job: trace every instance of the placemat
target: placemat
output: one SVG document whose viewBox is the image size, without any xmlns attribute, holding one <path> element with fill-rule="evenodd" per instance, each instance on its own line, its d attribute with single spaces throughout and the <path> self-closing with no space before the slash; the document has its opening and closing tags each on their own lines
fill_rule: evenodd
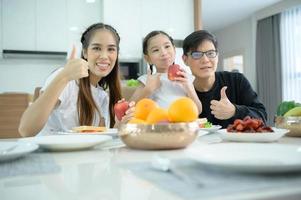
<svg viewBox="0 0 301 200">
<path fill-rule="evenodd" d="M 40 153 L 32 153 L 16 159 L 0 163 L 0 178 L 8 177 L 12 176 L 29 175 L 45 174 L 54 173 L 60 172 L 61 168 L 56 163 L 52 155 L 43 153 L 42 152 Z"/>
<path fill-rule="evenodd" d="M 279 174 L 259 174 L 237 173 L 214 168 L 204 165 L 192 160 L 176 160 L 172 161 L 173 168 L 175 168 L 183 174 L 189 179 L 189 177 L 192 181 L 186 181 L 171 172 L 165 172 L 153 168 L 150 162 L 139 163 L 123 165 L 122 167 L 129 169 L 136 175 L 151 182 L 158 187 L 176 194 L 185 199 L 205 199 L 210 198 L 214 199 L 234 195 L 241 194 L 261 192 L 265 190 L 275 190 L 286 187 L 294 186 L 301 185 L 301 173 Z"/>
</svg>

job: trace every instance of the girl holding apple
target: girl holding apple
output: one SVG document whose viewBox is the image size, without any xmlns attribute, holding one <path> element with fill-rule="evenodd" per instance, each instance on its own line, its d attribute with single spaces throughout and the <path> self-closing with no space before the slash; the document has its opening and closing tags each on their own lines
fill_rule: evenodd
<svg viewBox="0 0 301 200">
<path fill-rule="evenodd" d="M 233 123 L 235 119 L 242 119 L 248 116 L 262 119 L 265 123 L 267 116 L 264 105 L 259 101 L 256 93 L 252 88 L 248 80 L 241 73 L 227 72 L 216 72 L 218 60 L 217 39 L 211 34 L 203 29 L 192 33 L 184 39 L 183 46 L 183 59 L 185 64 L 190 67 L 192 74 L 196 77 L 193 83 L 199 99 L 202 103 L 203 107 L 202 113 L 198 117 L 206 117 L 211 123 L 220 125 L 224 128 Z"/>
<path fill-rule="evenodd" d="M 168 108 L 171 103 L 172 102 L 180 97 L 187 96 L 191 98 L 197 105 L 199 112 L 201 112 L 202 106 L 194 89 L 192 82 L 193 79 L 191 75 L 187 73 L 177 65 L 173 65 L 175 60 L 175 56 L 176 52 L 172 37 L 166 33 L 162 31 L 152 31 L 144 38 L 143 43 L 143 50 L 144 58 L 149 64 L 151 68 L 147 70 L 147 74 L 141 76 L 137 79 L 140 83 L 130 100 L 137 101 L 143 98 L 150 98 L 156 102 L 160 107 L 164 108 Z M 168 72 L 170 65 L 172 69 L 170 70 L 169 77 Z M 156 73 L 153 73 L 155 67 L 156 69 Z"/>
<path fill-rule="evenodd" d="M 19 131 L 22 136 L 30 136 L 57 131 L 65 131 L 77 126 L 87 125 L 112 127 L 118 125 L 118 123 L 128 121 L 131 117 L 133 113 L 133 104 L 130 104 L 125 116 L 120 121 L 115 118 L 113 106 L 121 98 L 119 74 L 118 63 L 118 57 L 120 37 L 114 28 L 109 25 L 101 23 L 96 23 L 86 29 L 81 38 L 82 47 L 81 58 L 76 58 L 76 49 L 73 48 L 70 58 L 64 67 L 57 70 L 48 78 L 40 96 L 34 103 L 27 108 L 22 117 L 19 127 Z M 109 88 L 109 94 L 105 91 Z"/>
</svg>

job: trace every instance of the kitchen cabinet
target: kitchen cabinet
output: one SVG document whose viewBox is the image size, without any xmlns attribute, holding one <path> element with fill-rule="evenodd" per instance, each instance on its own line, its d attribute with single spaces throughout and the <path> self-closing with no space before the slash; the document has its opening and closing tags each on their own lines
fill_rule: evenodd
<svg viewBox="0 0 301 200">
<path fill-rule="evenodd" d="M 59 0 L 37 0 L 36 3 L 36 50 L 43 51 L 66 51 L 68 43 L 67 42 L 67 32 L 68 26 L 67 28 L 66 9 L 66 2 Z"/>
<path fill-rule="evenodd" d="M 44 0 L 40 1 L 36 0 L 2 0 L 3 21 L 2 28 L 3 39 L 2 44 L 3 49 L 42 51 L 65 51 L 67 46 L 66 39 L 66 19 L 65 14 L 66 7 L 64 1 L 54 0 Z"/>
<path fill-rule="evenodd" d="M 35 16 L 35 0 L 2 0 L 2 48 L 4 49 L 27 50 L 34 50 L 36 46 L 36 33 L 35 29 L 36 25 Z"/>
<path fill-rule="evenodd" d="M 121 38 L 120 47 L 120 58 L 124 59 L 141 58 L 142 48 L 142 33 L 141 31 L 143 22 L 141 7 L 145 1 L 137 0 L 126 0 L 128 1 L 120 0 L 104 0 L 104 22 L 111 25 L 116 29 L 119 34 Z M 114 11 L 114 14 L 111 12 Z"/>
<path fill-rule="evenodd" d="M 154 0 L 150 1 L 132 0 L 128 1 L 120 0 L 103 0 L 104 22 L 110 24 L 115 27 L 121 36 L 120 53 L 120 57 L 123 59 L 128 59 L 135 58 L 142 59 L 142 40 L 150 31 L 157 30 L 162 30 L 170 34 L 175 39 L 183 39 L 194 30 L 193 17 L 193 0 L 189 0 L 185 1 L 181 0 Z M 112 9 L 116 14 L 112 14 Z"/>
<path fill-rule="evenodd" d="M 87 1 L 83 0 L 66 0 L 67 10 L 66 9 L 67 27 L 68 27 L 67 34 L 68 48 L 70 48 L 74 44 L 79 47 L 81 46 L 80 39 L 82 34 L 88 27 L 89 26 L 95 23 L 103 22 L 102 11 L 103 9 L 102 0 L 96 0 L 92 3 L 87 3 Z"/>
<path fill-rule="evenodd" d="M 82 33 L 91 23 L 102 22 L 102 0 L 96 0 L 92 3 L 82 0 L 5 0 L 0 0 L 0 3 L 2 1 L 2 21 L 3 21 L 1 29 L 2 39 L 2 49 L 24 50 L 41 51 L 68 51 L 74 43 L 80 44 L 79 40 Z"/>
</svg>

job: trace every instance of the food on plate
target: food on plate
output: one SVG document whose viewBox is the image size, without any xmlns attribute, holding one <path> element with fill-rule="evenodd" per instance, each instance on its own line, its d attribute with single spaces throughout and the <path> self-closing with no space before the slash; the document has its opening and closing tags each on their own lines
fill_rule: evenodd
<svg viewBox="0 0 301 200">
<path fill-rule="evenodd" d="M 125 114 L 126 111 L 129 107 L 129 103 L 127 101 L 123 100 L 119 102 L 114 105 L 114 111 L 116 116 L 119 121 L 120 121 Z"/>
<path fill-rule="evenodd" d="M 271 127 L 265 125 L 261 119 L 259 119 L 251 118 L 250 116 L 246 116 L 243 120 L 239 119 L 236 119 L 233 124 L 231 124 L 227 127 L 227 131 L 229 132 L 233 132 L 242 133 L 240 132 L 253 133 L 274 132 Z"/>
<path fill-rule="evenodd" d="M 106 127 L 89 126 L 88 126 L 80 126 L 72 128 L 73 131 L 82 133 L 89 132 L 102 132 L 106 131 Z"/>
<path fill-rule="evenodd" d="M 174 77 L 178 77 L 181 76 L 177 74 L 180 70 L 181 72 L 181 68 L 180 65 L 176 64 L 173 64 L 169 66 L 168 71 L 168 79 L 172 81 L 176 78 Z"/>
<path fill-rule="evenodd" d="M 213 126 L 211 122 L 207 121 L 206 123 L 200 124 L 199 125 L 200 128 L 211 128 Z"/>
<path fill-rule="evenodd" d="M 211 128 L 213 126 L 211 122 L 208 121 L 207 118 L 201 118 L 197 119 L 197 121 L 199 125 L 200 128 Z"/>
</svg>

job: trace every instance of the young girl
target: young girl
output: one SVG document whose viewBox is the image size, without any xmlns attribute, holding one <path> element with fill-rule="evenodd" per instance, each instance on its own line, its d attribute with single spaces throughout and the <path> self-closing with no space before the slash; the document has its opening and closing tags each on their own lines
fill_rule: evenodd
<svg viewBox="0 0 301 200">
<path fill-rule="evenodd" d="M 121 97 L 118 64 L 118 57 L 120 37 L 114 28 L 109 25 L 98 23 L 90 26 L 82 35 L 81 39 L 82 47 L 81 58 L 76 58 L 75 48 L 73 48 L 70 58 L 64 67 L 57 70 L 48 78 L 45 85 L 42 89 L 42 94 L 23 114 L 19 127 L 19 131 L 22 136 L 32 136 L 38 134 L 69 130 L 73 127 L 84 125 L 103 126 L 110 127 L 117 126 L 120 122 L 117 120 L 115 125 L 113 106 Z M 121 122 L 125 122 L 129 120 L 133 112 L 132 103 L 130 107 L 127 111 L 127 114 L 122 118 Z M 109 88 L 109 94 L 105 91 Z"/>
<path fill-rule="evenodd" d="M 197 105 L 200 114 L 202 110 L 202 106 L 199 100 L 192 83 L 192 77 L 183 70 L 182 70 L 176 74 L 180 77 L 176 77 L 174 81 L 170 81 L 167 76 L 168 67 L 174 63 L 175 59 L 175 47 L 172 38 L 166 33 L 162 31 L 151 31 L 145 38 L 143 42 L 143 48 L 144 58 L 149 64 L 151 70 L 148 70 L 147 74 L 142 76 L 138 78 L 141 84 L 140 84 L 130 100 L 137 101 L 146 97 L 150 98 L 157 102 L 159 106 L 163 108 L 167 108 L 174 100 L 180 97 L 187 96 L 191 98 Z M 155 65 L 157 74 L 152 74 L 153 69 Z"/>
</svg>

